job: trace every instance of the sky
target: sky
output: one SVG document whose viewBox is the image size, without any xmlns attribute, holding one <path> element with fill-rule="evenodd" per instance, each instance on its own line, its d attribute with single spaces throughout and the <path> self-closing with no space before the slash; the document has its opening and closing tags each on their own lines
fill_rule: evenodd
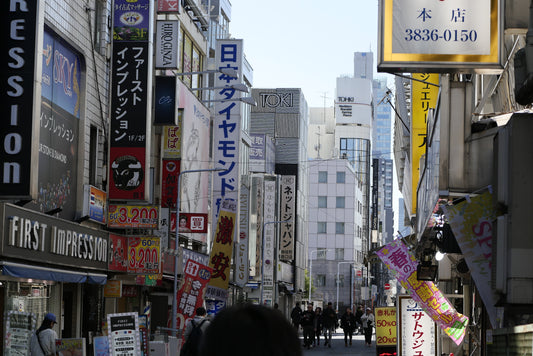
<svg viewBox="0 0 533 356">
<path fill-rule="evenodd" d="M 353 62 L 354 52 L 374 52 L 374 63 L 377 57 L 378 0 L 271 0 L 267 1 L 251 0 L 230 0 L 232 6 L 231 21 L 229 26 L 231 37 L 243 40 L 243 48 L 247 59 L 254 70 L 253 88 L 301 88 L 309 107 L 332 107 L 335 94 L 336 78 L 345 75 L 353 76 Z"/>
</svg>

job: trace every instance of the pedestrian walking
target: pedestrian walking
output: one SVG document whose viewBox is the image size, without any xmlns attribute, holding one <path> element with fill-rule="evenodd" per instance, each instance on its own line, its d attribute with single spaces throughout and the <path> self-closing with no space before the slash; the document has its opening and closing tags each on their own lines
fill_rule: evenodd
<svg viewBox="0 0 533 356">
<path fill-rule="evenodd" d="M 349 342 L 350 347 L 352 344 L 352 336 L 356 326 L 355 316 L 350 308 L 347 308 L 345 312 L 342 316 L 340 325 L 344 332 L 344 336 L 345 346 L 347 347 Z"/>
<path fill-rule="evenodd" d="M 323 321 L 325 341 L 325 346 L 327 345 L 331 349 L 331 342 L 332 334 L 337 326 L 337 315 L 334 310 L 332 306 L 332 302 L 328 302 L 327 306 L 323 312 Z"/>
<path fill-rule="evenodd" d="M 315 310 L 315 321 L 316 325 L 315 336 L 316 345 L 320 346 L 320 336 L 322 332 L 323 328 L 323 321 L 322 308 L 318 306 Z"/>
<path fill-rule="evenodd" d="M 356 327 L 356 332 L 355 332 L 357 335 L 357 330 L 359 329 L 360 334 L 363 334 L 362 323 L 361 318 L 364 313 L 363 310 L 363 306 L 361 305 L 359 305 L 355 313 Z"/>
<path fill-rule="evenodd" d="M 315 318 L 315 314 L 312 304 L 307 304 L 307 310 L 302 313 L 301 320 L 301 325 L 303 330 L 304 344 L 304 348 L 310 349 L 312 342 L 313 344 L 316 327 Z"/>
<path fill-rule="evenodd" d="M 30 343 L 30 352 L 31 356 L 43 356 L 56 355 L 56 344 L 57 334 L 55 330 L 53 330 L 53 326 L 57 324 L 56 317 L 53 313 L 47 313 L 44 318 L 42 323 L 38 330 L 33 333 Z"/>
<path fill-rule="evenodd" d="M 302 312 L 302 310 L 300 307 L 300 303 L 298 302 L 296 302 L 295 306 L 292 310 L 291 313 L 291 317 L 292 323 L 298 333 Z"/>
<path fill-rule="evenodd" d="M 180 356 L 190 356 L 199 355 L 199 351 L 202 343 L 203 343 L 203 335 L 211 322 L 206 318 L 206 310 L 203 306 L 196 309 L 196 314 L 194 318 L 187 323 L 184 333 L 185 342 L 180 352 Z"/>
<path fill-rule="evenodd" d="M 372 308 L 366 308 L 366 312 L 361 318 L 363 325 L 364 332 L 365 336 L 365 345 L 369 347 L 371 346 L 371 342 L 373 330 L 373 327 L 375 322 L 375 318 L 372 312 Z"/>
</svg>

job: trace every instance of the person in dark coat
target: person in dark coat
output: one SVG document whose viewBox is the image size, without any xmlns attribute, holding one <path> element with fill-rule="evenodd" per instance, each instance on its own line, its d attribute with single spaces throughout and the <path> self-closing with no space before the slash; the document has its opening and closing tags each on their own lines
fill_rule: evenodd
<svg viewBox="0 0 533 356">
<path fill-rule="evenodd" d="M 356 330 L 359 329 L 361 334 L 363 333 L 362 328 L 362 323 L 361 318 L 363 315 L 364 314 L 362 305 L 359 305 L 356 312 L 355 313 L 356 326 Z"/>
<path fill-rule="evenodd" d="M 315 314 L 312 304 L 307 304 L 307 310 L 302 313 L 301 320 L 301 325 L 303 330 L 304 344 L 305 348 L 309 349 L 314 340 L 315 328 L 316 328 L 315 319 Z"/>
<path fill-rule="evenodd" d="M 332 303 L 330 301 L 327 306 L 323 312 L 323 321 L 325 341 L 325 346 L 327 345 L 331 349 L 331 341 L 332 335 L 334 331 L 337 326 L 337 315 L 335 311 L 332 307 Z"/>
<path fill-rule="evenodd" d="M 298 331 L 299 329 L 300 321 L 302 313 L 302 309 L 300 307 L 300 303 L 298 302 L 296 302 L 295 306 L 292 310 L 291 313 L 291 317 L 292 323 L 296 330 Z"/>
<path fill-rule="evenodd" d="M 322 308 L 318 306 L 315 310 L 315 320 L 316 326 L 315 337 L 316 345 L 320 346 L 320 336 L 322 332 L 323 326 L 323 321 Z"/>
<path fill-rule="evenodd" d="M 348 340 L 350 347 L 352 344 L 352 336 L 354 331 L 356 327 L 356 321 L 355 316 L 352 312 L 350 308 L 347 308 L 345 313 L 342 315 L 341 320 L 341 328 L 342 328 L 344 332 L 344 336 L 345 346 L 348 346 Z"/>
</svg>

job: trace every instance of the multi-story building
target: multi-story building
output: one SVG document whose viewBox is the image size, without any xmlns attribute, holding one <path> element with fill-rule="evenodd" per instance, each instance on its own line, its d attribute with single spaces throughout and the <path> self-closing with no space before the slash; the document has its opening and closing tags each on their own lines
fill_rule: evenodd
<svg viewBox="0 0 533 356">
<path fill-rule="evenodd" d="M 279 268 L 282 272 L 277 274 L 271 297 L 267 297 L 269 293 L 262 292 L 264 299 L 262 303 L 271 304 L 277 299 L 280 309 L 289 311 L 295 300 L 301 299 L 305 285 L 305 273 L 307 245 L 307 203 L 306 198 L 308 194 L 307 173 L 307 158 L 308 150 L 307 145 L 309 116 L 308 107 L 301 89 L 287 89 L 283 88 L 271 89 L 253 88 L 252 95 L 258 105 L 252 108 L 250 130 L 251 134 L 262 134 L 267 135 L 274 140 L 275 155 L 274 176 L 264 176 L 266 191 L 266 182 L 272 179 L 279 183 L 278 193 L 279 199 L 276 203 L 276 213 L 270 216 L 264 215 L 263 219 L 256 221 L 257 238 L 261 240 L 256 244 L 259 246 L 272 235 L 275 239 L 275 231 L 279 229 L 281 233 L 276 244 L 279 248 L 280 252 L 278 256 Z M 292 214 L 287 215 L 286 210 L 283 206 L 284 193 L 293 190 L 294 210 Z M 265 257 L 261 268 L 267 272 L 273 261 Z M 257 292 L 249 294 L 249 298 L 258 298 Z M 282 223 L 288 215 L 291 221 Z M 292 184 L 292 188 L 287 188 L 280 190 Z M 266 251 L 260 251 L 263 256 Z M 264 278 L 260 279 L 265 282 Z"/>
</svg>

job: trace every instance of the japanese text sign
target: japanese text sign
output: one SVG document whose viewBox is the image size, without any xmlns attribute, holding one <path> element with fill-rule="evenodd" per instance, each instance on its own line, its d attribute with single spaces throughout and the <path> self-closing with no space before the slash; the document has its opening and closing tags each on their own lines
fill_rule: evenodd
<svg viewBox="0 0 533 356">
<path fill-rule="evenodd" d="M 375 308 L 376 335 L 376 346 L 391 345 L 396 345 L 397 341 L 396 334 L 396 307 L 382 307 L 380 308 Z"/>
<path fill-rule="evenodd" d="M 379 28 L 379 50 L 378 70 L 407 71 L 418 71 L 433 68 L 446 72 L 462 69 L 482 69 L 495 71 L 502 68 L 502 50 L 501 46 L 503 29 L 503 8 L 498 0 L 465 1 L 459 0 L 435 1 L 430 2 L 418 0 L 382 0 Z"/>
<path fill-rule="evenodd" d="M 213 155 L 218 167 L 226 170 L 214 173 L 213 184 L 214 216 L 212 220 L 213 224 L 217 223 L 216 215 L 224 198 L 230 198 L 237 202 L 240 175 L 239 168 L 241 132 L 240 126 L 241 120 L 241 103 L 234 100 L 240 98 L 241 92 L 234 90 L 231 85 L 241 83 L 243 54 L 242 49 L 242 40 L 231 40 L 217 40 L 216 61 L 216 69 L 234 69 L 240 75 L 236 78 L 221 73 L 215 76 L 215 87 L 221 87 L 222 89 L 215 90 L 214 100 L 216 100 L 213 127 Z"/>
<path fill-rule="evenodd" d="M 216 231 L 214 232 L 212 249 L 209 261 L 209 266 L 213 272 L 206 296 L 215 299 L 225 300 L 227 297 L 227 291 L 229 283 L 230 271 L 233 248 L 234 235 L 235 231 L 237 203 L 233 200 L 225 199 L 222 203 L 218 219 Z"/>
<path fill-rule="evenodd" d="M 162 171 L 161 194 L 161 207 L 175 209 L 177 201 L 177 192 L 178 178 L 180 171 L 180 160 L 174 159 L 162 159 Z"/>
<path fill-rule="evenodd" d="M 412 171 L 412 214 L 416 214 L 417 198 L 417 189 L 420 173 L 420 159 L 426 152 L 427 142 L 427 116 L 430 109 L 436 106 L 439 89 L 439 86 L 428 84 L 429 83 L 439 84 L 439 74 L 434 74 L 423 73 L 421 74 L 413 74 L 413 78 L 427 82 L 425 83 L 415 80 L 412 81 L 411 106 L 411 149 L 412 155 L 411 159 Z"/>
<path fill-rule="evenodd" d="M 127 272 L 128 251 L 127 247 L 128 237 L 111 234 L 109 236 L 110 244 L 111 242 L 110 251 L 111 255 L 109 259 L 108 268 L 109 270 L 114 271 Z"/>
<path fill-rule="evenodd" d="M 110 172 L 109 199 L 132 200 L 146 200 L 148 192 L 145 188 L 148 165 L 146 151 L 149 142 L 151 122 L 151 92 L 147 88 L 151 88 L 152 44 L 148 41 L 153 30 L 151 24 L 153 10 L 149 0 L 114 0 L 114 11 L 112 65 L 111 79 L 112 83 L 110 116 Z"/>
<path fill-rule="evenodd" d="M 128 272 L 136 274 L 158 274 L 161 272 L 160 265 L 161 267 L 160 258 L 160 242 L 159 238 L 139 237 L 130 237 L 128 240 Z"/>
<path fill-rule="evenodd" d="M 295 216 L 296 186 L 296 176 L 281 176 L 280 193 L 281 197 L 280 216 L 280 221 L 288 221 L 280 224 L 281 231 L 280 240 L 280 250 L 279 259 L 286 261 L 292 261 L 294 258 L 294 250 L 295 240 L 294 236 L 295 232 L 295 222 L 296 214 Z"/>
<path fill-rule="evenodd" d="M 184 213 L 180 212 L 179 219 L 180 219 L 179 226 L 179 233 L 207 233 L 208 214 L 196 213 Z M 176 214 L 171 214 L 171 227 L 172 231 L 176 231 Z"/>
<path fill-rule="evenodd" d="M 159 221 L 159 208 L 156 206 L 144 206 L 122 205 L 109 205 L 108 220 L 108 226 L 111 228 L 146 228 L 157 229 Z"/>
<path fill-rule="evenodd" d="M 35 315 L 32 313 L 19 311 L 7 310 L 5 316 L 4 346 L 4 355 L 30 355 L 30 342 L 36 323 Z"/>
<path fill-rule="evenodd" d="M 262 246 L 262 266 L 263 300 L 260 302 L 265 305 L 272 305 L 274 297 L 274 271 L 276 244 L 276 232 L 278 228 L 278 224 L 276 222 L 276 193 L 277 181 L 266 179 L 264 181 L 264 186 L 263 215 L 264 217 L 262 233 L 263 237 Z"/>
<path fill-rule="evenodd" d="M 386 245 L 379 250 L 377 254 L 383 262 L 394 274 L 403 287 L 407 290 L 409 294 L 444 331 L 458 346 L 461 343 L 465 335 L 469 318 L 457 312 L 448 300 L 432 282 L 426 281 L 419 281 L 417 278 L 417 267 L 418 263 L 414 256 L 399 238 Z"/>
<path fill-rule="evenodd" d="M 140 340 L 138 316 L 135 312 L 130 313 L 108 314 L 107 317 L 108 330 L 109 346 L 109 351 L 110 355 L 137 356 L 141 356 Z"/>
<path fill-rule="evenodd" d="M 492 234 L 494 230 L 493 222 L 496 218 L 496 211 L 493 204 L 492 195 L 489 191 L 453 206 L 443 206 L 447 218 L 472 275 L 478 290 L 487 310 L 492 326 L 497 328 L 497 314 L 495 306 L 497 301 L 492 291 L 491 283 L 492 277 Z"/>
<path fill-rule="evenodd" d="M 185 276 L 184 281 L 177 295 L 177 328 L 182 329 L 184 328 L 188 320 L 193 319 L 197 308 L 203 305 L 204 299 L 204 290 L 209 282 L 212 275 L 212 270 L 213 269 L 191 259 L 186 262 L 184 272 Z"/>
<path fill-rule="evenodd" d="M 249 275 L 249 253 L 250 209 L 250 189 L 246 184 L 242 183 L 241 185 L 239 202 L 240 208 L 239 221 L 240 229 L 238 238 L 235 245 L 236 250 L 235 253 L 235 259 L 234 280 L 236 284 L 242 288 L 245 286 L 248 281 Z"/>
<path fill-rule="evenodd" d="M 427 315 L 417 302 L 408 296 L 399 296 L 398 304 L 399 318 L 399 328 L 398 332 L 399 348 L 399 355 L 406 356 L 436 355 L 436 325 L 432 318 Z"/>
</svg>

